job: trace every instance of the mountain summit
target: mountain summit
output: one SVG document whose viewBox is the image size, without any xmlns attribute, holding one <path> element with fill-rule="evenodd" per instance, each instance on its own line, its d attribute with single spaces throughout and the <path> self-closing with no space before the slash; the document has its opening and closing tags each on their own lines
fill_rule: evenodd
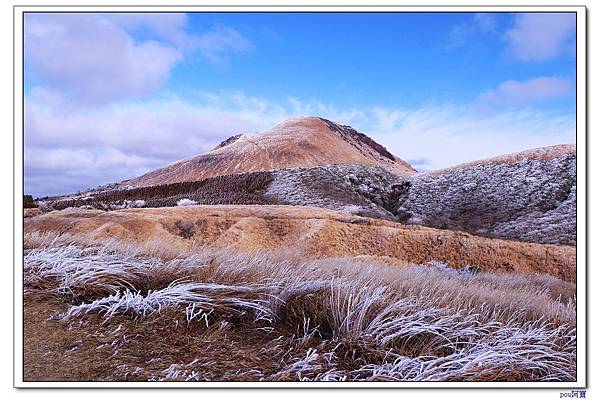
<svg viewBox="0 0 600 400">
<path fill-rule="evenodd" d="M 209 152 L 179 161 L 122 183 L 122 186 L 139 187 L 198 180 L 210 177 L 247 172 L 264 171 L 295 167 L 307 167 L 336 164 L 358 164 L 377 165 L 399 176 L 404 176 L 416 172 L 409 164 L 392 154 L 384 147 L 366 135 L 346 125 L 341 125 L 325 119 L 316 117 L 299 117 L 286 120 L 261 133 L 236 135 L 225 140 Z"/>
</svg>

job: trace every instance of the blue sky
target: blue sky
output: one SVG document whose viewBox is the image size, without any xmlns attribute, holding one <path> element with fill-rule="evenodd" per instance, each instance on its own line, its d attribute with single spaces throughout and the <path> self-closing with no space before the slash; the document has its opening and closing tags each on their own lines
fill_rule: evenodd
<svg viewBox="0 0 600 400">
<path fill-rule="evenodd" d="M 350 14 L 235 14 L 215 15 L 197 14 L 190 17 L 190 28 L 199 31 L 204 27 L 219 24 L 235 27 L 256 46 L 245 54 L 236 57 L 235 61 L 219 68 L 203 63 L 197 57 L 176 67 L 172 82 L 172 89 L 184 94 L 189 88 L 212 87 L 222 90 L 242 90 L 282 101 L 290 94 L 302 98 L 333 102 L 341 107 L 364 106 L 380 102 L 389 105 L 410 107 L 426 103 L 451 101 L 468 102 L 483 91 L 497 86 L 507 79 L 525 80 L 533 76 L 554 75 L 573 78 L 575 60 L 571 57 L 558 57 L 543 63 L 524 63 L 513 60 L 505 50 L 504 32 L 509 29 L 515 16 L 511 14 L 496 14 L 487 29 L 479 29 L 471 14 Z M 572 101 L 564 98 L 559 104 L 566 107 L 572 106 Z"/>
<path fill-rule="evenodd" d="M 575 14 L 374 13 L 204 14 L 28 14 L 25 19 L 25 190 L 37 196 L 63 193 L 129 178 L 184 157 L 204 152 L 231 134 L 261 131 L 290 116 L 317 115 L 353 126 L 373 137 L 394 153 L 422 169 L 434 169 L 489 156 L 540 146 L 575 142 Z"/>
</svg>

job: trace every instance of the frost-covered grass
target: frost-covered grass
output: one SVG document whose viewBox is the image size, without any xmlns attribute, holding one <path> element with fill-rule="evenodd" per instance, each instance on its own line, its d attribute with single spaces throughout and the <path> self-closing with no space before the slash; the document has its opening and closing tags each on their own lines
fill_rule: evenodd
<svg viewBox="0 0 600 400">
<path fill-rule="evenodd" d="M 67 319 L 93 312 L 99 313 L 107 319 L 116 314 L 130 313 L 135 317 L 145 318 L 164 309 L 180 307 L 185 307 L 187 323 L 190 323 L 195 320 L 202 320 L 209 324 L 209 316 L 214 312 L 219 314 L 230 313 L 242 315 L 250 311 L 257 320 L 271 314 L 264 299 L 246 298 L 249 293 L 255 294 L 261 290 L 254 287 L 243 287 L 217 284 L 174 281 L 164 288 L 143 293 L 139 290 L 126 289 L 90 302 L 70 307 L 63 317 Z"/>
<path fill-rule="evenodd" d="M 186 198 L 185 198 L 183 199 L 182 199 L 177 202 L 177 206 L 186 206 L 195 205 L 198 203 L 194 201 Z"/>
<path fill-rule="evenodd" d="M 394 219 L 393 215 L 386 207 L 390 189 L 393 184 L 398 183 L 401 179 L 379 166 L 355 164 L 338 164 L 308 168 L 292 168 L 273 171 L 273 180 L 265 192 L 265 196 L 285 204 L 313 206 L 349 212 L 376 218 Z"/>
<path fill-rule="evenodd" d="M 530 159 L 523 157 L 513 161 L 473 163 L 445 170 L 415 175 L 405 179 L 412 184 L 407 196 L 397 205 L 401 211 L 411 218 L 407 222 L 439 228 L 462 230 L 487 236 L 550 244 L 565 244 L 574 245 L 576 240 L 576 154 L 568 152 L 555 158 Z"/>
<path fill-rule="evenodd" d="M 248 254 L 217 250 L 209 250 L 168 259 L 143 255 L 134 248 L 113 242 L 93 247 L 82 247 L 62 238 L 47 241 L 36 236 L 36 246 L 31 245 L 25 256 L 25 282 L 27 291 L 49 293 L 65 299 L 70 305 L 58 315 L 64 321 L 100 322 L 103 327 L 132 320 L 147 327 L 165 323 L 172 319 L 197 328 L 183 330 L 173 323 L 170 334 L 191 340 L 217 341 L 236 332 L 239 346 L 247 346 L 252 367 L 223 370 L 219 379 L 306 380 L 402 380 L 567 381 L 575 379 L 575 307 L 569 285 L 548 276 L 498 275 L 453 270 L 440 263 L 402 268 L 379 265 L 356 264 L 346 259 L 307 260 L 294 255 L 268 256 L 261 253 Z M 123 371 L 152 380 L 188 380 L 211 379 L 204 365 L 230 362 L 226 350 L 207 354 L 215 361 L 195 362 L 166 359 L 159 372 L 144 375 L 146 365 L 134 365 L 128 353 L 127 344 L 114 355 Z M 192 353 L 188 357 L 207 357 L 206 352 Z"/>
</svg>

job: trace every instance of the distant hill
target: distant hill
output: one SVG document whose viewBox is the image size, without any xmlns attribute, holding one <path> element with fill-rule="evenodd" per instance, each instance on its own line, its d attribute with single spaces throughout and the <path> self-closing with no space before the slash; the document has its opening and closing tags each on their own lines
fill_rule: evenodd
<svg viewBox="0 0 600 400">
<path fill-rule="evenodd" d="M 195 181 L 206 178 L 239 173 L 274 170 L 283 168 L 302 167 L 336 164 L 354 164 L 377 165 L 392 173 L 402 176 L 417 172 L 409 164 L 392 154 L 387 149 L 364 134 L 357 131 L 349 126 L 338 124 L 322 118 L 312 117 L 300 117 L 287 120 L 264 132 L 255 134 L 239 134 L 228 138 L 209 152 L 183 160 L 150 172 L 139 177 L 122 182 L 119 188 L 127 188 L 149 186 L 188 181 Z"/>
<path fill-rule="evenodd" d="M 574 245 L 576 240 L 576 153 L 574 145 L 558 145 L 519 152 L 464 164 L 441 170 L 411 176 L 406 181 L 411 185 L 399 196 L 395 214 L 405 222 L 439 228 L 465 231 L 480 235 L 541 243 Z"/>
<path fill-rule="evenodd" d="M 377 166 L 348 165 L 276 170 L 272 172 L 272 181 L 265 189 L 265 195 L 279 203 L 321 207 L 352 212 L 356 214 L 443 229 L 463 231 L 482 236 L 548 244 L 576 244 L 576 154 L 574 145 L 559 145 L 524 151 L 472 162 L 445 169 L 399 177 Z"/>
</svg>

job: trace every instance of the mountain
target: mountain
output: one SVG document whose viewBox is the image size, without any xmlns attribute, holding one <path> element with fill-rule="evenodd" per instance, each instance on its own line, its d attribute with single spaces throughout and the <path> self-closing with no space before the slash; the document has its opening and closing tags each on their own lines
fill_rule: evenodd
<svg viewBox="0 0 600 400">
<path fill-rule="evenodd" d="M 216 176 L 195 181 L 134 188 L 124 190 L 114 189 L 80 197 L 63 198 L 53 203 L 52 208 L 83 207 L 109 210 L 136 206 L 136 200 L 145 207 L 173 207 L 185 198 L 199 204 L 241 204 L 266 205 L 270 204 L 308 206 L 351 212 L 356 215 L 436 228 L 463 231 L 482 236 L 539 243 L 575 245 L 576 235 L 576 154 L 574 145 L 559 145 L 515 153 L 463 164 L 446 169 L 400 176 L 379 165 L 357 164 L 341 164 L 281 169 Z"/>
<path fill-rule="evenodd" d="M 405 188 L 397 199 L 395 214 L 404 222 L 438 228 L 464 231 L 485 236 L 541 243 L 575 245 L 576 237 L 576 149 L 574 145 L 557 145 L 524 151 L 468 163 L 445 169 L 411 176 L 405 180 Z"/>
<path fill-rule="evenodd" d="M 250 135 L 235 135 L 223 141 L 210 152 L 183 160 L 132 179 L 72 196 L 64 196 L 47 201 L 50 208 L 82 207 L 109 210 L 134 207 L 172 207 L 184 202 L 191 204 L 233 204 L 310 206 L 349 212 L 356 215 L 442 229 L 461 231 L 482 236 L 547 244 L 575 245 L 576 239 L 576 150 L 574 145 L 558 145 L 524 151 L 471 162 L 435 171 L 419 172 L 367 136 L 346 125 L 341 125 L 318 117 L 301 117 L 287 120 L 264 132 Z"/>
<path fill-rule="evenodd" d="M 136 178 L 122 182 L 119 187 L 123 189 L 197 180 L 217 176 L 248 172 L 265 171 L 287 168 L 339 164 L 357 164 L 376 165 L 398 176 L 405 176 L 416 172 L 409 164 L 390 153 L 387 149 L 367 136 L 346 125 L 341 125 L 322 118 L 312 117 L 300 117 L 286 120 L 268 130 L 255 134 L 238 134 L 227 139 L 207 153 L 179 161 Z"/>
</svg>

